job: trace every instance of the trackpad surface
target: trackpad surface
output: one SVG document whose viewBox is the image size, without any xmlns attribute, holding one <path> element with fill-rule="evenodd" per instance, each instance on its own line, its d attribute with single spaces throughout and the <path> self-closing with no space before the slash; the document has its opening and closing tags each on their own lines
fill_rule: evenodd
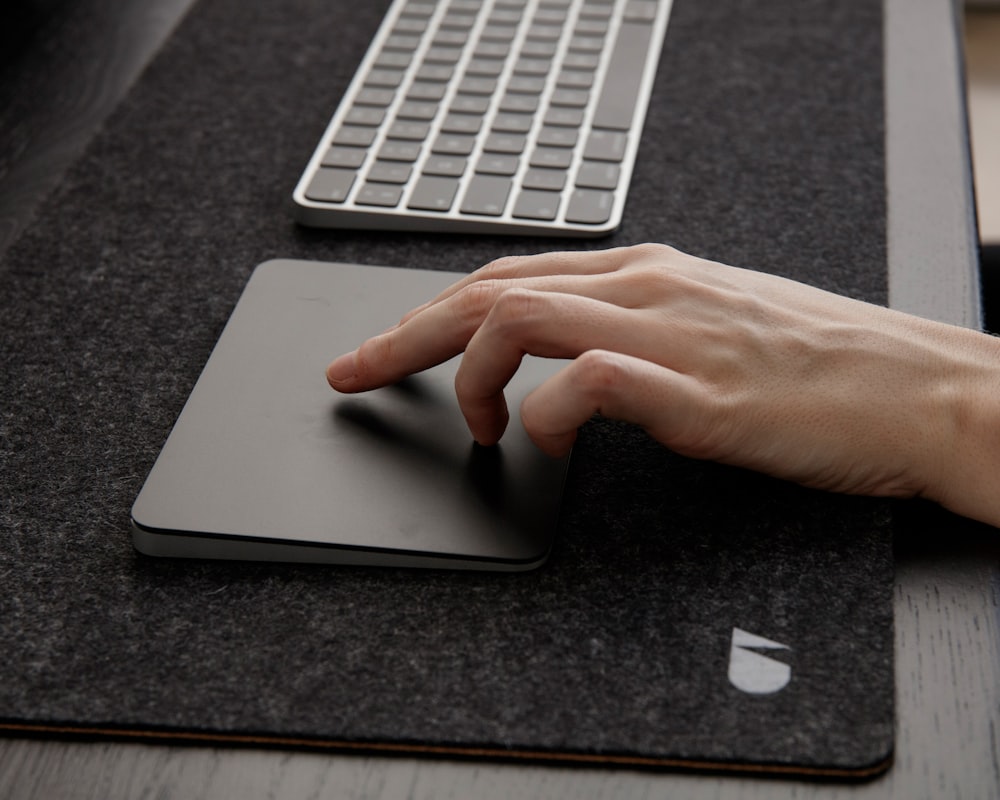
<svg viewBox="0 0 1000 800">
<path fill-rule="evenodd" d="M 356 395 L 339 395 L 326 384 L 324 368 L 332 358 L 398 321 L 404 313 L 451 284 L 460 274 L 276 259 L 256 268 L 133 507 L 134 540 L 139 550 L 154 555 L 386 565 L 526 570 L 545 561 L 556 530 L 567 459 L 552 460 L 532 446 L 515 413 L 500 445 L 486 448 L 473 443 L 455 399 L 453 384 L 458 358 L 383 389 Z M 561 362 L 527 358 L 507 390 L 508 405 L 515 411 L 525 395 L 559 367 Z"/>
</svg>

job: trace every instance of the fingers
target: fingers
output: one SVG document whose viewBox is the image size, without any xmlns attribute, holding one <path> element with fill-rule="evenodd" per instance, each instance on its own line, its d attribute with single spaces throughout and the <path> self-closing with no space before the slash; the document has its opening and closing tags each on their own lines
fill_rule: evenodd
<svg viewBox="0 0 1000 800">
<path fill-rule="evenodd" d="M 365 342 L 355 351 L 338 358 L 327 368 L 327 378 L 332 387 L 341 392 L 359 392 L 396 382 L 405 376 L 443 362 L 463 351 L 478 329 L 502 301 L 510 302 L 508 311 L 520 313 L 521 292 L 550 295 L 557 306 L 559 298 L 587 297 L 611 304 L 632 305 L 642 296 L 643 290 L 634 284 L 611 281 L 599 273 L 578 275 L 545 275 L 517 280 L 499 278 L 474 281 L 405 318 L 399 325 Z M 497 319 L 508 322 L 517 314 L 503 313 Z M 560 306 L 551 309 L 552 315 L 564 312 Z M 535 317 L 526 317 L 525 321 L 535 321 Z"/>
<path fill-rule="evenodd" d="M 541 255 L 507 257 L 495 261 L 457 282 L 431 301 L 408 313 L 395 328 L 367 341 L 356 351 L 337 358 L 326 370 L 331 387 L 343 392 L 364 391 L 397 381 L 406 375 L 440 363 L 460 353 L 503 291 L 515 286 L 541 291 L 583 295 L 628 307 L 639 306 L 648 294 L 648 282 L 621 280 L 624 267 L 655 259 L 682 262 L 689 257 L 666 246 L 649 244 L 603 251 L 546 253 Z"/>
<path fill-rule="evenodd" d="M 510 256 L 498 259 L 476 270 L 446 289 L 433 299 L 414 309 L 404 316 L 403 323 L 430 307 L 456 295 L 471 285 L 483 281 L 517 281 L 561 275 L 572 276 L 594 276 L 616 272 L 643 252 L 655 250 L 661 255 L 672 252 L 680 254 L 662 245 L 643 245 L 596 251 L 581 251 L 553 252 L 534 255 Z"/>
<path fill-rule="evenodd" d="M 712 437 L 723 429 L 714 424 L 710 409 L 717 408 L 710 395 L 695 379 L 633 356 L 602 350 L 588 350 L 531 393 L 522 404 L 521 417 L 526 432 L 540 449 L 555 457 L 565 455 L 573 445 L 579 427 L 596 414 L 637 424 L 662 443 L 680 452 L 697 457 L 715 455 L 720 443 Z"/>
<path fill-rule="evenodd" d="M 507 421 L 507 411 L 502 391 L 518 368 L 525 354 L 549 358 L 573 358 L 594 347 L 628 351 L 643 335 L 626 309 L 593 298 L 557 292 L 542 292 L 521 288 L 505 290 L 492 305 L 489 312 L 470 340 L 456 376 L 455 385 L 459 404 L 475 439 L 482 444 L 492 444 L 499 440 Z"/>
</svg>

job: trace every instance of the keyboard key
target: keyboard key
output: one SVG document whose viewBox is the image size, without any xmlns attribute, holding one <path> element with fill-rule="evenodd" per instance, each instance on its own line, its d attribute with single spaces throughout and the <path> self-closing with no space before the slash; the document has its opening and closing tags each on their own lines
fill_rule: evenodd
<svg viewBox="0 0 1000 800">
<path fill-rule="evenodd" d="M 600 63 L 600 55 L 595 53 L 573 52 L 567 54 L 562 63 L 563 67 L 567 69 L 574 69 L 587 70 L 591 71 L 596 70 Z"/>
<path fill-rule="evenodd" d="M 462 55 L 462 49 L 459 47 L 450 47 L 436 46 L 430 48 L 425 56 L 424 62 L 434 64 L 448 64 L 453 65 L 459 62 Z"/>
<path fill-rule="evenodd" d="M 617 186 L 620 175 L 620 168 L 618 164 L 605 162 L 590 162 L 586 161 L 581 164 L 576 176 L 575 185 L 579 187 L 612 190 Z"/>
<path fill-rule="evenodd" d="M 535 58 L 552 59 L 555 55 L 558 48 L 556 42 L 543 41 L 539 40 L 528 40 L 524 42 L 521 51 L 521 55 L 530 58 Z"/>
<path fill-rule="evenodd" d="M 360 205 L 391 207 L 398 205 L 402 195 L 402 188 L 394 185 L 377 183 L 366 183 L 358 193 L 355 202 Z"/>
<path fill-rule="evenodd" d="M 431 155 L 424 164 L 423 170 L 424 174 L 454 177 L 460 177 L 464 172 L 467 165 L 467 159 L 459 157 Z"/>
<path fill-rule="evenodd" d="M 524 58 L 520 58 L 514 67 L 514 73 L 518 75 L 541 76 L 546 76 L 551 68 L 551 61 L 546 59 Z"/>
<path fill-rule="evenodd" d="M 402 12 L 403 16 L 410 16 L 427 19 L 431 17 L 436 9 L 436 4 L 429 2 L 419 2 L 419 0 L 415 0 L 406 5 Z"/>
<path fill-rule="evenodd" d="M 467 156 L 472 152 L 475 146 L 475 137 L 455 134 L 440 134 L 436 140 L 432 148 L 432 152 L 436 154 Z"/>
<path fill-rule="evenodd" d="M 319 168 L 305 192 L 305 196 L 311 200 L 327 202 L 340 203 L 344 201 L 348 195 L 356 177 L 356 172 L 340 169 Z"/>
<path fill-rule="evenodd" d="M 394 140 L 423 141 L 427 136 L 430 130 L 430 125 L 425 122 L 406 120 L 397 120 L 392 124 L 387 133 L 387 138 Z"/>
<path fill-rule="evenodd" d="M 490 216 L 500 216 L 504 211 L 512 182 L 507 178 L 485 175 L 476 175 L 471 180 L 464 196 L 461 208 L 462 213 Z"/>
<path fill-rule="evenodd" d="M 517 156 L 498 154 L 490 154 L 486 153 L 480 158 L 476 166 L 476 172 L 479 173 L 512 176 L 516 174 L 519 166 L 520 160 Z"/>
<path fill-rule="evenodd" d="M 415 209 L 445 212 L 449 210 L 454 200 L 458 187 L 458 181 L 454 179 L 436 176 L 422 175 L 418 180 L 407 204 L 408 208 Z"/>
<path fill-rule="evenodd" d="M 557 84 L 560 88 L 579 89 L 589 89 L 593 86 L 594 76 L 592 72 L 587 71 L 564 69 L 560 74 L 557 80 Z"/>
<path fill-rule="evenodd" d="M 434 46 L 464 46 L 468 38 L 468 32 L 461 30 L 439 30 L 433 41 Z"/>
<path fill-rule="evenodd" d="M 551 41 L 556 42 L 561 38 L 563 30 L 562 27 L 554 25 L 533 24 L 528 28 L 527 37 L 530 40 Z"/>
<path fill-rule="evenodd" d="M 536 111 L 539 105 L 539 100 L 538 96 L 508 93 L 502 99 L 498 109 L 502 112 L 519 113 L 531 114 Z"/>
<path fill-rule="evenodd" d="M 392 50 L 406 52 L 412 52 L 416 50 L 420 43 L 420 37 L 415 35 L 405 34 L 393 34 L 388 37 L 384 46 L 385 50 Z"/>
<path fill-rule="evenodd" d="M 572 162 L 573 153 L 572 150 L 561 148 L 541 147 L 537 147 L 533 153 L 530 162 L 531 167 L 538 167 L 562 169 L 567 169 Z"/>
<path fill-rule="evenodd" d="M 544 127 L 538 132 L 537 141 L 538 145 L 556 147 L 566 147 L 571 148 L 575 147 L 579 137 L 578 131 L 574 128 Z"/>
<path fill-rule="evenodd" d="M 601 91 L 593 122 L 594 127 L 609 128 L 625 131 L 629 129 L 637 102 L 642 74 L 652 33 L 651 25 L 625 21 L 620 27 Z"/>
<path fill-rule="evenodd" d="M 562 25 L 565 21 L 567 17 L 567 11 L 561 7 L 541 7 L 536 12 L 532 22 L 543 24 L 549 24 Z"/>
<path fill-rule="evenodd" d="M 578 109 L 558 107 L 548 109 L 545 115 L 544 120 L 545 125 L 577 128 L 583 123 L 583 111 Z"/>
<path fill-rule="evenodd" d="M 510 52 L 509 44 L 505 41 L 479 41 L 473 54 L 476 59 L 484 59 L 505 60 Z"/>
<path fill-rule="evenodd" d="M 374 63 L 374 66 L 385 69 L 406 69 L 409 65 L 412 59 L 411 54 L 399 51 L 387 51 L 382 53 Z"/>
<path fill-rule="evenodd" d="M 595 53 L 600 53 L 604 48 L 604 42 L 603 37 L 589 36 L 574 36 L 570 39 L 569 48 L 570 52 Z"/>
<path fill-rule="evenodd" d="M 412 168 L 409 164 L 398 162 L 376 161 L 368 172 L 367 179 L 370 182 L 388 183 L 397 184 L 404 184 L 409 180 L 412 173 Z"/>
<path fill-rule="evenodd" d="M 488 136 L 482 148 L 486 152 L 513 154 L 519 154 L 525 149 L 526 143 L 526 138 L 524 135 L 492 132 Z"/>
<path fill-rule="evenodd" d="M 523 188 L 558 192 L 562 190 L 566 183 L 566 171 L 557 169 L 539 168 L 533 167 L 526 172 L 522 181 Z"/>
<path fill-rule="evenodd" d="M 625 8 L 624 15 L 624 19 L 628 21 L 639 22 L 651 22 L 655 20 L 657 9 L 657 3 L 653 0 L 629 0 Z"/>
<path fill-rule="evenodd" d="M 391 140 L 384 143 L 379 151 L 378 157 L 380 160 L 409 162 L 411 163 L 416 161 L 420 154 L 421 148 L 419 143 L 396 140 Z"/>
<path fill-rule="evenodd" d="M 519 218 L 550 221 L 555 219 L 557 215 L 561 196 L 557 192 L 524 190 L 520 194 L 512 212 L 513 216 Z"/>
<path fill-rule="evenodd" d="M 394 33 L 403 34 L 422 34 L 427 28 L 428 23 L 426 18 L 404 16 L 398 20 L 393 30 Z"/>
<path fill-rule="evenodd" d="M 365 85 L 377 88 L 390 88 L 394 89 L 399 86 L 405 73 L 401 70 L 373 68 L 369 73 L 365 80 Z"/>
<path fill-rule="evenodd" d="M 482 42 L 500 42 L 509 44 L 515 37 L 517 33 L 517 27 L 512 25 L 488 24 L 482 31 L 481 38 Z"/>
<path fill-rule="evenodd" d="M 454 113 L 449 113 L 441 124 L 441 131 L 449 133 L 469 134 L 473 135 L 479 132 L 482 125 L 482 117 L 477 115 Z"/>
<path fill-rule="evenodd" d="M 466 74 L 471 76 L 497 78 L 503 70 L 504 62 L 492 59 L 477 59 L 473 58 L 468 64 L 466 68 Z"/>
<path fill-rule="evenodd" d="M 476 19 L 475 15 L 470 14 L 452 13 L 449 11 L 444 17 L 441 22 L 441 29 L 453 29 L 463 31 L 467 31 L 475 25 Z"/>
<path fill-rule="evenodd" d="M 459 92 L 472 95 L 491 96 L 496 92 L 497 87 L 497 83 L 496 79 L 470 76 L 465 76 L 461 81 L 459 85 Z"/>
<path fill-rule="evenodd" d="M 337 145 L 353 146 L 358 147 L 366 147 L 372 144 L 377 133 L 375 129 L 352 126 L 343 126 L 338 130 L 333 139 L 333 143 Z"/>
<path fill-rule="evenodd" d="M 395 97 L 395 92 L 388 89 L 380 89 L 372 87 L 364 87 L 358 94 L 355 100 L 356 105 L 365 105 L 379 107 L 386 107 L 391 104 Z"/>
<path fill-rule="evenodd" d="M 626 134 L 615 131 L 594 130 L 589 136 L 584 153 L 584 158 L 591 160 L 619 162 L 624 158 L 627 142 Z"/>
<path fill-rule="evenodd" d="M 574 35 L 587 36 L 602 36 L 606 35 L 609 29 L 609 23 L 607 19 L 588 19 L 584 18 L 579 20 L 574 31 Z"/>
<path fill-rule="evenodd" d="M 527 114 L 499 113 L 494 118 L 492 128 L 495 131 L 510 133 L 526 133 L 531 129 L 534 119 L 533 115 Z"/>
<path fill-rule="evenodd" d="M 323 166 L 330 167 L 337 167 L 354 169 L 359 168 L 366 158 L 368 152 L 365 148 L 351 147 L 343 147 L 335 146 L 328 149 L 321 162 Z"/>
<path fill-rule="evenodd" d="M 485 96 L 469 95 L 457 94 L 454 99 L 451 106 L 451 111 L 470 114 L 485 114 L 489 107 L 490 102 L 490 98 Z"/>
<path fill-rule="evenodd" d="M 573 223 L 598 225 L 607 222 L 610 218 L 614 195 L 609 192 L 586 189 L 576 189 L 572 195 L 566 213 L 566 220 Z"/>
<path fill-rule="evenodd" d="M 489 24 L 494 25 L 516 25 L 520 22 L 522 14 L 520 10 L 511 8 L 506 9 L 502 8 L 495 8 L 489 19 Z"/>
<path fill-rule="evenodd" d="M 608 4 L 600 3 L 586 3 L 581 7 L 580 19 L 600 19 L 607 20 L 611 18 L 613 10 Z"/>
<path fill-rule="evenodd" d="M 448 86 L 444 84 L 438 83 L 418 82 L 414 82 L 411 86 L 407 94 L 407 100 L 426 101 L 439 101 L 443 98 Z"/>
<path fill-rule="evenodd" d="M 430 121 L 436 116 L 439 106 L 434 103 L 415 101 L 406 101 L 401 104 L 397 113 L 398 119 L 405 119 L 426 121 Z"/>
<path fill-rule="evenodd" d="M 370 106 L 356 106 L 346 113 L 348 114 L 344 118 L 344 122 L 349 125 L 361 125 L 367 128 L 377 128 L 385 118 L 385 108 L 373 108 Z"/>
<path fill-rule="evenodd" d="M 590 99 L 590 92 L 586 90 L 570 89 L 556 89 L 552 94 L 550 98 L 550 106 L 577 108 L 582 109 L 586 107 Z"/>
<path fill-rule="evenodd" d="M 443 83 L 448 82 L 452 77 L 454 70 L 453 66 L 430 63 L 426 63 L 421 66 L 416 75 L 416 79 L 420 81 Z"/>
<path fill-rule="evenodd" d="M 546 87 L 546 81 L 542 78 L 527 76 L 512 76 L 507 86 L 508 91 L 516 93 L 534 95 L 540 95 Z"/>
</svg>

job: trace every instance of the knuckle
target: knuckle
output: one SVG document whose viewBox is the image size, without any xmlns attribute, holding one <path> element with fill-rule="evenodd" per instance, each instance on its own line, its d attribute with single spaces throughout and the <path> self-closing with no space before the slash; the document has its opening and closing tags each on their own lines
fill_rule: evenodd
<svg viewBox="0 0 1000 800">
<path fill-rule="evenodd" d="M 478 274 L 485 280 L 516 277 L 520 276 L 523 270 L 524 263 L 527 257 L 523 255 L 508 255 L 494 260 L 479 269 Z"/>
<path fill-rule="evenodd" d="M 579 388 L 596 402 L 598 406 L 605 400 L 617 393 L 628 378 L 628 368 L 624 361 L 618 354 L 603 350 L 589 350 L 578 356 L 574 363 L 573 377 Z"/>
<path fill-rule="evenodd" d="M 463 329 L 476 328 L 489 313 L 497 301 L 503 290 L 501 280 L 485 279 L 468 285 L 457 294 L 453 306 L 456 318 Z"/>
<path fill-rule="evenodd" d="M 507 326 L 520 323 L 531 318 L 534 314 L 539 303 L 538 293 L 526 289 L 515 287 L 511 287 L 499 293 L 493 309 L 494 322 Z"/>
<path fill-rule="evenodd" d="M 483 280 L 465 287 L 457 296 L 454 311 L 459 326 L 471 334 L 488 320 L 490 326 L 506 332 L 536 320 L 542 313 L 541 308 L 546 304 L 542 293 L 512 285 L 506 280 Z"/>
<path fill-rule="evenodd" d="M 647 242 L 630 246 L 628 249 L 629 255 L 636 259 L 658 259 L 669 258 L 680 253 L 674 248 L 664 244 Z"/>
<path fill-rule="evenodd" d="M 671 246 L 658 243 L 647 242 L 626 247 L 627 258 L 622 262 L 625 268 L 643 267 L 657 271 L 667 271 L 675 269 L 684 264 L 687 257 L 684 253 Z"/>
</svg>

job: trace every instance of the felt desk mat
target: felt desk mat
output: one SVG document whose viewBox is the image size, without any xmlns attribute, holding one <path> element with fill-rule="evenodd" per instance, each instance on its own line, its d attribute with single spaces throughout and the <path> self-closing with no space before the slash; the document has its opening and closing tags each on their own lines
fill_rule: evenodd
<svg viewBox="0 0 1000 800">
<path fill-rule="evenodd" d="M 501 254 L 665 241 L 697 254 L 785 275 L 876 303 L 886 301 L 880 2 L 876 0 L 676 0 L 622 228 L 596 242 L 537 239 L 305 230 L 287 212 L 292 188 L 381 18 L 386 4 L 299 0 L 262 4 L 201 0 L 6 258 L 0 271 L 0 327 L 3 339 L 0 537 L 0 715 L 4 729 L 358 748 L 375 750 L 836 775 L 868 775 L 888 765 L 893 729 L 891 520 L 885 503 L 813 492 L 743 471 L 678 458 L 626 425 L 603 421 L 585 425 L 571 466 L 558 541 L 548 564 L 534 573 L 505 575 L 155 560 L 136 555 L 129 540 L 129 507 L 255 264 L 275 256 L 466 271 Z M 726 677 L 731 656 L 789 664 L 792 678 L 783 690 L 763 697 L 739 691 Z M 783 644 L 788 650 L 733 648 L 734 628 Z"/>
</svg>

